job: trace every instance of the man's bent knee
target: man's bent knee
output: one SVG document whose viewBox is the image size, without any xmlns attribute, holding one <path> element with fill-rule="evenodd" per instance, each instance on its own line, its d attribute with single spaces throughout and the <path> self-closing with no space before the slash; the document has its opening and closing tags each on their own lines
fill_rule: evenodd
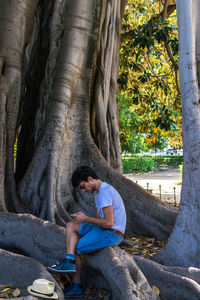
<svg viewBox="0 0 200 300">
<path fill-rule="evenodd" d="M 68 233 L 73 232 L 77 232 L 78 234 L 79 228 L 79 224 L 77 224 L 73 222 L 68 222 L 66 225 L 66 232 Z"/>
</svg>

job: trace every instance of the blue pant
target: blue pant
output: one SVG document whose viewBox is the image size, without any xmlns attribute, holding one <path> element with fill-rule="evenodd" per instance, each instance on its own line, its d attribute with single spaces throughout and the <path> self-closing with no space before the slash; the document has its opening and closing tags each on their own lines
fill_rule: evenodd
<svg viewBox="0 0 200 300">
<path fill-rule="evenodd" d="M 124 238 L 120 236 L 114 232 L 112 232 L 101 227 L 100 226 L 85 222 L 79 224 L 79 229 L 78 233 L 80 237 L 78 243 L 76 247 L 76 251 L 78 254 L 83 253 L 90 253 L 90 252 L 98 250 L 108 246 L 115 246 L 119 244 L 123 239 Z"/>
</svg>

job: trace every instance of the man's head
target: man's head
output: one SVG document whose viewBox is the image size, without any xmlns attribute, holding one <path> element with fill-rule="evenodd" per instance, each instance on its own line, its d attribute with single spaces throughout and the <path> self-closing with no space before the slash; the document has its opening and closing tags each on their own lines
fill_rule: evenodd
<svg viewBox="0 0 200 300">
<path fill-rule="evenodd" d="M 93 192 L 97 189 L 96 188 L 95 182 L 99 179 L 95 173 L 90 167 L 86 166 L 78 166 L 80 167 L 76 168 L 72 175 L 71 180 L 73 187 L 78 187 L 84 191 L 92 193 Z"/>
</svg>

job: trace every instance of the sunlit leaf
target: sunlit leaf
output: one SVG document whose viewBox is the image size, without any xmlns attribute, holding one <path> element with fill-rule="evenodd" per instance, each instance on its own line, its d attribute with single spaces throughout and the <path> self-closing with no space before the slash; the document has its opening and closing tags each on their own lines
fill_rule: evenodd
<svg viewBox="0 0 200 300">
<path fill-rule="evenodd" d="M 10 288 L 6 288 L 0 291 L 0 292 L 5 293 L 6 293 L 10 292 Z"/>
<path fill-rule="evenodd" d="M 138 248 L 137 247 L 133 247 L 129 250 L 135 251 L 133 250 L 138 250 Z"/>
<path fill-rule="evenodd" d="M 152 290 L 159 296 L 160 295 L 160 291 L 156 286 L 152 286 Z"/>
</svg>

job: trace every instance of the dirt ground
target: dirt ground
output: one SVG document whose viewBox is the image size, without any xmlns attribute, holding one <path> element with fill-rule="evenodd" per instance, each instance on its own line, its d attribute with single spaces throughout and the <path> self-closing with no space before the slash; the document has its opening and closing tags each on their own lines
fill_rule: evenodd
<svg viewBox="0 0 200 300">
<path fill-rule="evenodd" d="M 160 168 L 151 172 L 143 173 L 137 173 L 125 174 L 125 176 L 132 180 L 143 187 L 143 188 L 147 189 L 155 195 L 163 200 L 173 204 L 177 204 L 180 202 L 180 198 L 181 188 L 182 181 L 180 177 L 180 170 L 177 168 Z"/>
</svg>

